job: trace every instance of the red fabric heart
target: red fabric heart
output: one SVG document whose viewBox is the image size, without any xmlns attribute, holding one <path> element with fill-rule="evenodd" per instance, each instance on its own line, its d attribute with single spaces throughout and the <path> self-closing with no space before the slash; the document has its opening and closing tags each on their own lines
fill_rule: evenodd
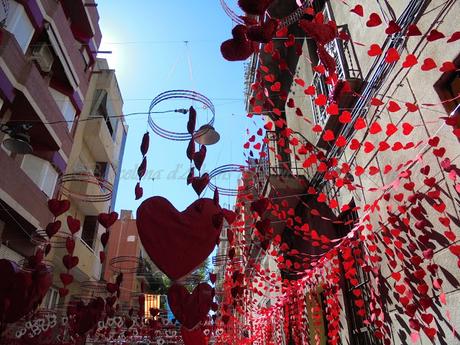
<svg viewBox="0 0 460 345">
<path fill-rule="evenodd" d="M 118 218 L 118 213 L 116 212 L 115 212 L 108 213 L 100 213 L 98 216 L 98 220 L 101 225 L 105 228 L 107 229 L 108 228 L 114 224 Z"/>
<path fill-rule="evenodd" d="M 81 224 L 79 220 L 71 216 L 68 216 L 67 219 L 67 224 L 70 232 L 73 234 L 77 233 L 80 229 Z"/>
<path fill-rule="evenodd" d="M 198 195 L 200 195 L 206 187 L 208 184 L 210 180 L 209 175 L 207 172 L 200 177 L 193 177 L 192 181 L 191 183 L 193 188 L 197 194 Z"/>
<path fill-rule="evenodd" d="M 61 227 L 62 222 L 58 220 L 58 221 L 53 222 L 48 224 L 46 227 L 45 231 L 48 237 L 50 238 L 52 237 L 58 232 Z"/>
<path fill-rule="evenodd" d="M 190 185 L 192 182 L 194 178 L 194 169 L 193 166 L 190 170 L 189 174 L 187 176 L 187 185 Z"/>
<path fill-rule="evenodd" d="M 103 246 L 105 248 L 108 242 L 109 238 L 109 234 L 111 233 L 107 232 L 106 232 L 101 235 L 101 243 Z"/>
<path fill-rule="evenodd" d="M 237 25 L 232 31 L 233 38 L 226 41 L 222 43 L 220 48 L 222 55 L 226 60 L 231 61 L 236 61 L 245 60 L 255 52 L 255 46 L 253 42 L 248 40 L 246 35 L 247 33 L 247 27 L 243 25 Z"/>
<path fill-rule="evenodd" d="M 223 216 L 229 225 L 231 225 L 236 219 L 238 215 L 234 212 L 224 208 L 223 210 L 222 208 Z"/>
<path fill-rule="evenodd" d="M 193 159 L 195 166 L 198 170 L 201 170 L 201 168 L 206 156 L 207 150 L 205 145 L 201 145 L 200 150 L 193 155 Z"/>
<path fill-rule="evenodd" d="M 191 294 L 188 291 L 183 285 L 174 284 L 169 288 L 167 296 L 168 298 L 168 303 L 174 316 L 182 325 L 184 327 L 188 329 L 193 329 L 197 324 L 205 319 L 211 307 L 213 296 L 213 289 L 208 283 L 200 283 L 195 288 Z"/>
<path fill-rule="evenodd" d="M 137 174 L 138 172 L 139 181 L 144 176 L 147 168 L 147 159 L 148 158 L 144 157 L 139 167 L 138 166 Z"/>
<path fill-rule="evenodd" d="M 185 345 L 207 345 L 207 342 L 205 336 L 201 327 L 199 327 L 193 330 L 188 330 L 184 327 L 181 327 L 181 334 L 183 341 Z"/>
<path fill-rule="evenodd" d="M 169 201 L 162 197 L 156 196 L 145 200 L 137 210 L 137 227 L 142 244 L 152 260 L 170 279 L 176 280 L 191 272 L 205 260 L 213 250 L 222 228 L 215 228 L 212 219 L 214 215 L 221 213 L 220 207 L 216 205 L 212 199 L 205 198 L 197 200 L 182 212 L 177 211 Z"/>
<path fill-rule="evenodd" d="M 248 39 L 258 42 L 263 43 L 268 43 L 272 39 L 276 32 L 278 25 L 278 20 L 271 18 L 261 25 L 257 25 L 249 27 L 247 34 Z"/>
<path fill-rule="evenodd" d="M 91 330 L 95 328 L 97 324 L 102 318 L 105 304 L 102 298 L 99 297 L 92 300 L 86 305 L 81 301 L 77 302 L 71 302 L 67 309 L 67 314 L 69 317 L 70 323 L 71 333 L 83 336 Z"/>
<path fill-rule="evenodd" d="M 143 194 L 143 188 L 141 187 L 139 182 L 138 181 L 135 187 L 135 200 L 137 200 L 141 198 L 142 198 Z"/>
<path fill-rule="evenodd" d="M 149 136 L 149 132 L 147 132 L 143 135 L 142 142 L 140 148 L 141 153 L 144 157 L 147 153 L 149 148 L 149 140 L 150 142 Z"/>
<path fill-rule="evenodd" d="M 4 259 L 0 259 L 0 275 L 3 279 L 0 279 L 0 317 L 4 323 L 13 323 L 39 306 L 43 298 L 52 284 L 52 275 L 45 265 L 39 263 L 36 268 L 32 270 L 24 271 L 14 262 Z"/>
<path fill-rule="evenodd" d="M 61 281 L 64 285 L 65 286 L 69 285 L 73 282 L 74 278 L 71 274 L 65 273 L 61 273 L 60 276 Z"/>
<path fill-rule="evenodd" d="M 62 259 L 62 261 L 65 267 L 69 270 L 78 265 L 79 261 L 79 259 L 77 256 L 65 255 L 64 255 Z"/>
<path fill-rule="evenodd" d="M 70 202 L 71 201 L 67 200 L 50 199 L 48 202 L 48 207 L 51 213 L 56 217 L 57 217 L 62 214 L 69 210 L 70 206 Z"/>
<path fill-rule="evenodd" d="M 274 0 L 238 0 L 238 5 L 246 14 L 257 15 L 263 15 L 273 1 Z"/>
<path fill-rule="evenodd" d="M 72 255 L 74 251 L 75 247 L 75 241 L 72 237 L 68 237 L 66 240 L 66 247 L 68 254 Z"/>
</svg>

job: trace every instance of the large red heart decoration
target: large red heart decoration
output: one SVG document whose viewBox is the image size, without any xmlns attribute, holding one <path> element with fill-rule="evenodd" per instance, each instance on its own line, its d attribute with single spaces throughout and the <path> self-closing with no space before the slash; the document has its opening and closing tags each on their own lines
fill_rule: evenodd
<svg viewBox="0 0 460 345">
<path fill-rule="evenodd" d="M 184 327 L 188 329 L 192 329 L 200 322 L 206 318 L 211 307 L 213 296 L 213 289 L 208 283 L 200 283 L 195 288 L 191 294 L 188 291 L 183 285 L 173 284 L 168 291 L 168 303 L 174 316 L 182 325 Z"/>
<path fill-rule="evenodd" d="M 183 341 L 185 345 L 207 345 L 207 342 L 205 336 L 201 327 L 197 327 L 196 329 L 192 330 L 188 330 L 184 327 L 181 327 L 181 334 Z"/>
<path fill-rule="evenodd" d="M 179 279 L 192 271 L 204 261 L 213 250 L 221 231 L 221 226 L 215 227 L 213 223 L 213 216 L 221 213 L 221 208 L 211 199 L 205 198 L 199 199 L 194 202 L 182 212 L 177 211 L 173 205 L 166 199 L 156 195 L 144 201 L 137 210 L 137 217 L 136 221 L 140 239 L 145 249 L 157 267 L 173 280 Z"/>
<path fill-rule="evenodd" d="M 7 323 L 13 323 L 36 308 L 41 302 L 43 298 L 52 284 L 52 275 L 45 265 L 40 263 L 32 270 L 23 270 L 15 263 L 5 259 L 0 259 L 0 275 L 2 278 L 0 281 L 0 318 Z"/>
<path fill-rule="evenodd" d="M 105 305 L 104 300 L 99 297 L 92 300 L 86 305 L 81 301 L 72 303 L 68 306 L 67 313 L 68 316 L 72 316 L 70 326 L 71 324 L 71 332 L 78 335 L 83 336 L 89 331 L 97 326 L 97 324 L 102 318 Z"/>
<path fill-rule="evenodd" d="M 261 25 L 257 25 L 249 27 L 247 34 L 247 36 L 250 40 L 263 43 L 267 43 L 271 41 L 276 32 L 279 22 L 277 19 L 273 19 L 271 18 Z"/>
</svg>

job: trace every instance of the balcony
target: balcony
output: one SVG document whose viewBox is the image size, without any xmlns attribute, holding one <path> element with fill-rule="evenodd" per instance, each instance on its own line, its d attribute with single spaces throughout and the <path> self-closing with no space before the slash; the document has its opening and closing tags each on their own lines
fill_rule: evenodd
<svg viewBox="0 0 460 345">
<path fill-rule="evenodd" d="M 348 37 L 347 40 L 337 38 L 328 44 L 326 47 L 327 52 L 332 56 L 336 63 L 336 71 L 338 80 L 347 82 L 352 92 L 344 93 L 339 97 L 337 104 L 340 110 L 350 110 L 357 99 L 357 95 L 363 84 L 363 76 L 359 64 L 354 46 L 350 38 L 350 34 L 347 25 L 343 25 L 338 27 L 342 34 L 342 37 Z M 326 77 L 322 74 L 315 72 L 313 79 L 313 84 L 316 89 L 317 95 L 322 94 L 328 97 L 328 101 L 326 105 L 322 106 L 317 106 L 312 98 L 312 107 L 315 124 L 319 124 L 324 130 L 331 130 L 335 133 L 339 133 L 343 125 L 338 120 L 338 116 L 330 116 L 326 111 L 327 107 L 331 104 L 331 97 L 334 91 L 334 87 L 330 83 L 326 83 Z M 328 144 L 322 139 L 322 133 L 319 133 L 316 146 L 325 149 L 329 148 Z M 328 19 L 327 13 L 328 9 L 326 5 L 325 15 Z"/>
<path fill-rule="evenodd" d="M 90 149 L 95 161 L 102 162 L 109 162 L 114 163 L 116 159 L 115 145 L 110 132 L 108 126 L 104 117 L 91 117 L 89 121 L 86 122 L 86 126 L 84 132 L 84 139 L 87 145 Z"/>
<path fill-rule="evenodd" d="M 305 194 L 310 184 L 310 181 L 317 171 L 318 165 L 322 163 L 321 157 L 324 157 L 324 153 L 311 143 L 300 133 L 291 131 L 288 136 L 289 140 L 279 132 L 272 131 L 268 131 L 265 138 L 260 160 L 254 168 L 256 170 L 254 183 L 258 194 L 269 198 L 278 204 L 284 199 L 288 204 L 288 208 L 295 208 L 299 202 L 298 194 Z M 274 227 L 275 233 L 280 231 L 284 226 L 284 222 L 277 216 L 271 215 L 272 225 Z"/>
</svg>

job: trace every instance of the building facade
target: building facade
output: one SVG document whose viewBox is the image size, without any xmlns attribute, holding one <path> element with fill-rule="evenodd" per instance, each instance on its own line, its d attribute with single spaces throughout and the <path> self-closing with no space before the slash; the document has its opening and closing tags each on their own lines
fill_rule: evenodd
<svg viewBox="0 0 460 345">
<path fill-rule="evenodd" d="M 82 1 L 67 1 L 44 0 L 22 1 L 7 0 L 0 3 L 0 113 L 1 131 L 0 163 L 2 174 L 0 181 L 0 230 L 1 238 L 0 257 L 18 262 L 33 254 L 43 238 L 43 230 L 53 218 L 47 206 L 48 199 L 59 198 L 68 199 L 71 204 L 70 210 L 58 218 L 63 224 L 50 253 L 46 258 L 53 267 L 54 273 L 53 285 L 41 307 L 54 310 L 58 305 L 65 306 L 71 295 L 84 295 L 82 283 L 101 280 L 102 267 L 99 251 L 103 251 L 100 239 L 103 230 L 97 221 L 97 214 L 112 210 L 127 130 L 123 117 L 123 102 L 114 71 L 108 67 L 107 61 L 96 57 L 102 36 L 99 26 L 99 18 L 96 5 Z M 69 214 L 81 222 L 81 229 L 76 235 L 74 255 L 79 256 L 79 263 L 73 271 L 74 281 L 69 287 L 71 293 L 61 299 L 58 292 L 62 284 L 58 274 L 66 271 L 62 263 L 65 247 L 58 240 L 70 235 L 65 221 Z M 16 151 L 25 147 L 26 151 Z"/>
<path fill-rule="evenodd" d="M 459 213 L 456 165 L 458 142 L 458 109 L 460 44 L 455 38 L 458 1 L 422 1 L 390 3 L 344 3 L 332 1 L 313 1 L 299 10 L 295 1 L 274 1 L 268 11 L 272 17 L 284 18 L 285 30 L 271 42 L 261 46 L 260 52 L 252 57 L 247 69 L 247 112 L 266 115 L 266 135 L 258 164 L 257 185 L 260 196 L 272 200 L 272 216 L 283 223 L 278 231 L 287 250 L 281 252 L 283 260 L 278 266 L 285 286 L 303 286 L 298 294 L 290 296 L 290 300 L 300 300 L 305 310 L 299 314 L 289 303 L 284 306 L 281 322 L 285 322 L 285 342 L 293 344 L 425 344 L 429 343 L 454 344 L 459 342 L 458 334 L 452 330 L 459 321 L 459 313 L 453 312 L 460 296 L 459 271 L 455 251 L 459 233 L 458 218 Z M 322 38 L 309 31 L 308 24 L 299 25 L 299 20 L 336 23 L 337 35 L 323 46 L 333 62 L 328 61 L 319 47 Z M 346 85 L 347 91 L 341 92 L 337 84 Z M 294 319 L 300 314 L 303 322 Z"/>
</svg>

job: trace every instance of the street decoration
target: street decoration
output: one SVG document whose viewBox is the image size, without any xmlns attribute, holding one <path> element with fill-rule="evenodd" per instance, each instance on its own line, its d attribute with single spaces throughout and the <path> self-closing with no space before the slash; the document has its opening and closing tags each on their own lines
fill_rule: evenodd
<svg viewBox="0 0 460 345">
<path fill-rule="evenodd" d="M 141 241 L 146 251 L 155 264 L 172 280 L 178 280 L 194 270 L 208 257 L 216 245 L 223 223 L 223 216 L 222 209 L 212 199 L 202 198 L 194 202 L 182 212 L 177 211 L 169 201 L 163 197 L 155 196 L 144 201 L 137 210 L 136 222 Z"/>
</svg>

